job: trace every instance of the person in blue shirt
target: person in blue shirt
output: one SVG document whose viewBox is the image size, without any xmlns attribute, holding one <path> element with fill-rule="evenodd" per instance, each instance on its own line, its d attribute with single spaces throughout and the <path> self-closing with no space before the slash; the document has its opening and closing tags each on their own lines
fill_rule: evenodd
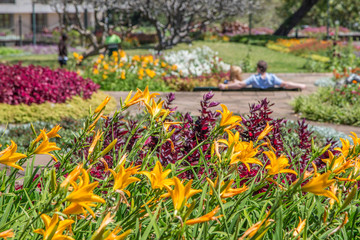
<svg viewBox="0 0 360 240">
<path fill-rule="evenodd" d="M 287 89 L 294 89 L 298 88 L 302 90 L 306 89 L 306 85 L 304 84 L 289 82 L 284 81 L 278 78 L 276 75 L 266 72 L 267 68 L 267 63 L 261 59 L 257 64 L 257 74 L 254 74 L 247 79 L 243 81 L 240 79 L 235 79 L 228 83 L 227 84 L 223 83 L 219 84 L 218 87 L 223 90 L 232 89 L 240 89 L 251 85 L 253 88 L 257 88 L 264 89 L 277 86 Z"/>
</svg>

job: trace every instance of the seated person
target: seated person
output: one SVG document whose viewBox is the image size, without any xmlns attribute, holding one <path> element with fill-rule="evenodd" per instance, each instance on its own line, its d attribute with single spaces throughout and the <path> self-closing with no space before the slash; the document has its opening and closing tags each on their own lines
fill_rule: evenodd
<svg viewBox="0 0 360 240">
<path fill-rule="evenodd" d="M 266 89 L 272 87 L 279 86 L 286 89 L 294 89 L 299 88 L 303 90 L 306 88 L 306 85 L 297 83 L 290 82 L 286 82 L 280 79 L 274 75 L 266 72 L 267 68 L 267 63 L 261 59 L 257 64 L 257 74 L 254 74 L 244 81 L 240 81 L 240 79 L 231 79 L 231 72 L 234 67 L 230 68 L 230 80 L 233 80 L 227 84 L 223 83 L 218 85 L 219 88 L 223 90 L 232 89 L 240 89 L 250 85 L 254 88 Z"/>
</svg>

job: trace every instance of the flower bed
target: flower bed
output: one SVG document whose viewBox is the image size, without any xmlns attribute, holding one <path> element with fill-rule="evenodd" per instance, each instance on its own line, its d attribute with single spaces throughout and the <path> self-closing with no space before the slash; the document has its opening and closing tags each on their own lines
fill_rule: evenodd
<svg viewBox="0 0 360 240">
<path fill-rule="evenodd" d="M 176 65 L 178 70 L 181 72 L 181 76 L 189 77 L 190 76 L 200 76 L 213 73 L 222 72 L 226 72 L 230 70 L 230 65 L 223 62 L 222 59 L 217 56 L 217 53 L 212 50 L 206 46 L 201 47 L 203 48 L 198 48 L 191 50 L 184 50 L 169 52 L 164 55 L 164 60 L 169 63 Z"/>
<path fill-rule="evenodd" d="M 118 52 L 115 52 L 111 57 L 100 55 L 97 59 L 92 68 L 87 69 L 85 73 L 85 77 L 90 77 L 93 81 L 100 85 L 103 90 L 121 91 L 124 90 L 134 90 L 137 88 L 144 88 L 148 85 L 159 91 L 168 91 L 171 89 L 162 81 L 161 77 L 166 75 L 179 74 L 176 65 L 171 65 L 162 59 L 155 57 L 151 55 L 143 56 L 136 55 L 129 58 L 123 50 L 122 50 Z"/>
<path fill-rule="evenodd" d="M 47 102 L 56 103 L 63 103 L 71 99 L 75 96 L 80 96 L 84 99 L 88 99 L 100 87 L 89 79 L 85 79 L 78 75 L 74 72 L 70 72 L 62 69 L 52 70 L 48 67 L 34 66 L 32 65 L 25 67 L 20 64 L 14 65 L 8 65 L 0 64 L 0 103 L 4 103 L 12 105 L 23 104 L 39 104 Z"/>
<path fill-rule="evenodd" d="M 85 71 L 84 76 L 88 77 L 101 86 L 101 89 L 106 90 L 118 91 L 125 90 L 134 90 L 137 88 L 144 88 L 147 86 L 158 91 L 181 90 L 190 90 L 198 83 L 207 83 L 212 82 L 226 75 L 224 72 L 229 70 L 229 65 L 224 63 L 217 55 L 218 54 L 207 47 L 193 49 L 190 51 L 186 50 L 170 52 L 158 57 L 151 55 L 146 55 L 142 56 L 136 55 L 131 57 L 126 55 L 125 51 L 120 51 L 109 57 L 100 55 L 94 64 L 93 68 L 90 68 Z M 195 82 L 188 83 L 193 80 Z"/>
<path fill-rule="evenodd" d="M 48 131 L 34 132 L 35 136 L 25 154 L 19 153 L 15 142 L 0 152 L 0 164 L 10 169 L 10 174 L 0 171 L 2 183 L 0 199 L 0 237 L 37 239 L 41 235 L 61 239 L 147 239 L 151 238 L 166 239 L 280 239 L 315 238 L 353 239 L 360 233 L 356 227 L 359 223 L 357 207 L 358 203 L 356 182 L 359 177 L 359 164 L 360 140 L 354 133 L 352 146 L 348 140 L 342 139 L 342 147 L 330 143 L 326 146 L 313 144 L 304 122 L 299 122 L 299 144 L 288 143 L 288 138 L 282 138 L 281 121 L 269 119 L 270 109 L 266 100 L 252 106 L 250 116 L 242 118 L 234 114 L 223 105 L 221 110 L 213 111 L 212 107 L 218 104 L 211 101 L 212 93 L 206 94 L 203 99 L 201 116 L 195 120 L 188 115 L 180 116 L 171 113 L 173 96 L 169 95 L 165 102 L 155 101 L 156 95 L 146 89 L 129 95 L 121 104 L 121 110 L 105 121 L 100 121 L 108 99 L 99 105 L 87 118 L 83 127 L 76 132 L 73 146 L 64 154 L 57 154 L 58 148 L 52 139 L 61 136 L 60 125 Z M 52 161 L 44 170 L 23 165 L 35 154 L 49 154 L 57 162 L 55 167 Z M 137 122 L 127 120 L 122 117 L 133 104 L 143 108 L 146 115 Z M 24 172 L 23 182 L 17 183 L 18 171 Z M 295 144 L 298 150 L 293 152 Z"/>
<path fill-rule="evenodd" d="M 269 41 L 266 45 L 266 47 L 273 50 L 287 53 L 291 53 L 322 62 L 327 62 L 331 60 L 326 56 L 327 52 L 331 49 L 332 45 L 332 41 L 326 41 L 314 39 L 308 38 L 310 39 L 278 39 L 274 42 L 275 41 Z"/>
<path fill-rule="evenodd" d="M 334 88 L 332 87 L 319 88 L 317 92 L 307 96 L 300 96 L 294 100 L 293 104 L 295 112 L 300 113 L 302 117 L 316 121 L 360 126 L 360 87 L 357 83 Z"/>
<path fill-rule="evenodd" d="M 39 44 L 35 45 L 31 45 L 17 46 L 15 49 L 19 50 L 17 51 L 25 52 L 31 54 L 41 55 L 54 54 L 58 54 L 58 46 L 56 45 L 44 45 Z M 68 51 L 70 52 L 74 52 L 79 50 L 77 48 L 69 47 Z"/>
<path fill-rule="evenodd" d="M 326 36 L 327 32 L 327 30 L 326 26 L 315 27 L 311 27 L 309 26 L 299 31 L 299 34 L 312 37 Z M 339 27 L 338 29 L 334 28 L 329 28 L 329 34 L 330 36 L 334 36 L 336 33 L 337 32 L 341 34 L 347 33 L 351 31 L 347 28 L 343 27 Z"/>
</svg>

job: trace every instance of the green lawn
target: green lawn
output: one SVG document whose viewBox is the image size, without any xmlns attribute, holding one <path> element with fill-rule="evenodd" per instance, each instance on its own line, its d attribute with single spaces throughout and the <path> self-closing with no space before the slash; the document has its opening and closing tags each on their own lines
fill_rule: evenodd
<svg viewBox="0 0 360 240">
<path fill-rule="evenodd" d="M 32 64 L 35 65 L 48 66 L 52 68 L 56 68 L 60 66 L 59 65 L 58 60 L 57 61 L 58 56 L 54 54 L 51 54 L 47 55 L 34 55 L 14 56 L 0 56 L 0 63 L 3 62 L 8 62 L 12 64 L 15 64 L 21 61 L 23 65 L 28 65 Z"/>
<path fill-rule="evenodd" d="M 186 49 L 191 49 L 205 45 L 216 51 L 223 60 L 227 63 L 237 65 L 247 56 L 250 47 L 250 59 L 251 65 L 255 66 L 256 62 L 259 60 L 264 60 L 268 62 L 269 66 L 269 71 L 277 73 L 282 72 L 308 72 L 303 67 L 307 60 L 301 57 L 295 56 L 290 54 L 277 52 L 261 46 L 250 46 L 245 44 L 228 42 L 229 43 L 221 42 L 213 42 L 195 41 L 192 45 L 180 44 L 171 49 L 165 51 L 170 51 Z M 24 65 L 32 64 L 39 65 L 46 65 L 52 67 L 58 67 L 57 59 L 57 55 L 26 55 L 28 56 L 14 57 L 4 57 L 0 58 L 0 62 L 4 61 L 12 63 L 17 63 L 18 61 L 22 61 Z M 126 50 L 127 54 L 131 55 L 142 54 L 149 54 L 148 49 L 132 49 L 130 50 Z"/>
</svg>

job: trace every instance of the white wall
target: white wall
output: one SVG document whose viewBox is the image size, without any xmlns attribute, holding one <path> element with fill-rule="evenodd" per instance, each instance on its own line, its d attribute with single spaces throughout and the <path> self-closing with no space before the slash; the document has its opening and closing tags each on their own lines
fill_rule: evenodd
<svg viewBox="0 0 360 240">
<path fill-rule="evenodd" d="M 15 4 L 4 4 L 0 3 L 0 13 L 29 13 L 33 11 L 32 8 L 32 0 L 15 0 Z M 38 13 L 54 13 L 55 9 L 49 5 L 41 4 L 35 4 L 35 12 Z M 70 12 L 75 12 L 73 7 L 69 7 L 68 10 Z M 83 12 L 83 11 L 80 6 L 78 11 Z M 88 12 L 92 12 L 90 8 L 88 8 Z"/>
</svg>

